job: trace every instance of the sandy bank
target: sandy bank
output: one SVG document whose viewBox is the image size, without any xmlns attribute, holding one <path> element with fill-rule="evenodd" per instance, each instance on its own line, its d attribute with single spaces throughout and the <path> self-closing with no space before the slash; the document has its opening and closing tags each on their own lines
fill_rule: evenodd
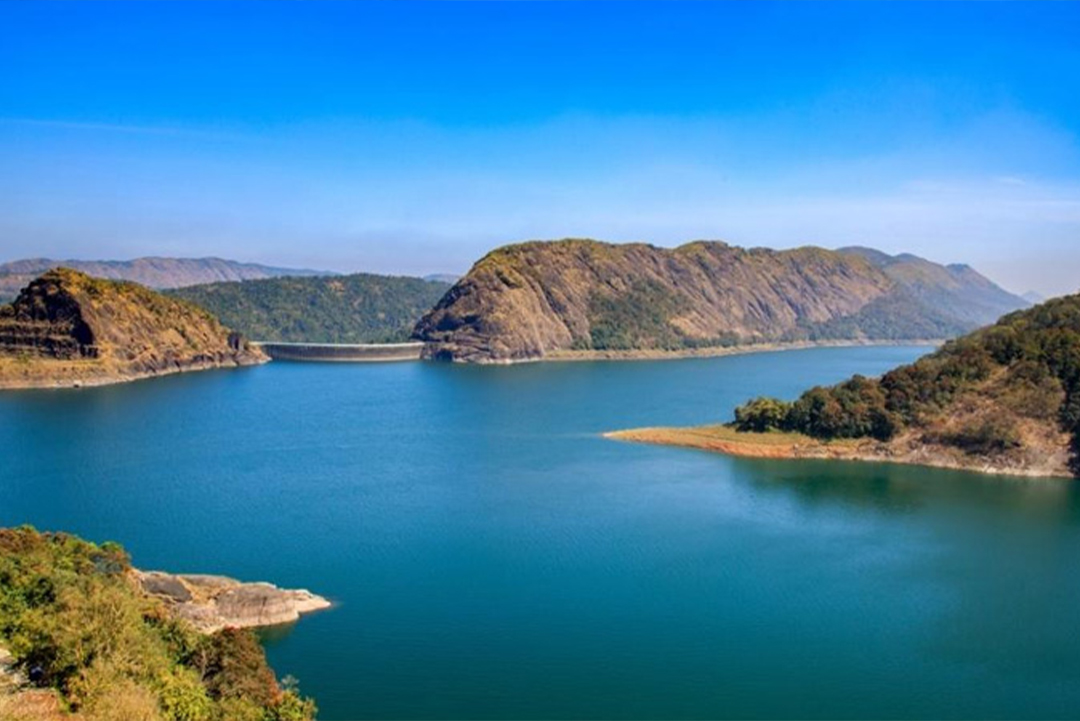
<svg viewBox="0 0 1080 721">
<path fill-rule="evenodd" d="M 738 432 L 725 424 L 684 428 L 672 427 L 641 428 L 604 433 L 604 437 L 617 440 L 692 448 L 749 458 L 838 460 L 893 463 L 962 470 L 990 474 L 1048 478 L 1052 477 L 1071 478 L 1071 474 L 1057 463 L 1048 460 L 1045 465 L 1024 467 L 1003 464 L 991 458 L 970 456 L 955 448 L 922 443 L 912 434 L 906 434 L 887 443 L 868 439 L 851 440 L 847 439 L 825 442 L 799 434 L 772 432 L 763 434 Z"/>
</svg>

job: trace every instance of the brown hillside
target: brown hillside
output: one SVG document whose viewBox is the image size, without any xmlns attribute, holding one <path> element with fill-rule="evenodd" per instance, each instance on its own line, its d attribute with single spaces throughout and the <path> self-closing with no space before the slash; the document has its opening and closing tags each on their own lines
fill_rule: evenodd
<svg viewBox="0 0 1080 721">
<path fill-rule="evenodd" d="M 695 242 L 670 250 L 643 244 L 616 245 L 588 240 L 568 240 L 553 242 L 533 242 L 499 248 L 481 259 L 418 324 L 414 336 L 426 342 L 425 357 L 470 362 L 504 362 L 542 358 L 561 351 L 681 350 L 773 341 L 939 339 L 971 328 L 967 320 L 921 303 L 904 284 L 873 260 L 857 252 L 840 252 L 808 247 L 784 251 L 739 248 L 719 242 Z M 1025 304 L 1017 297 L 1013 309 Z"/>
<path fill-rule="evenodd" d="M 255 364 L 266 360 L 262 352 L 248 347 L 239 335 L 231 333 L 207 312 L 191 304 L 166 297 L 134 283 L 100 280 L 70 269 L 51 270 L 29 284 L 12 304 L 0 307 L 0 388 L 43 387 L 109 383 L 188 370 Z"/>
</svg>

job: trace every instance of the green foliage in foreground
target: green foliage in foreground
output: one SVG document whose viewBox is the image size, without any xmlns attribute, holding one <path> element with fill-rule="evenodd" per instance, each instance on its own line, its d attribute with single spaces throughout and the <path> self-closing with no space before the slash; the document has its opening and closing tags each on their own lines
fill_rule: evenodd
<svg viewBox="0 0 1080 721">
<path fill-rule="evenodd" d="M 946 413 L 962 395 L 973 401 L 992 399 L 1019 416 L 1058 424 L 1072 436 L 1072 470 L 1080 476 L 1080 295 L 1072 295 L 1009 314 L 991 326 L 946 344 L 938 351 L 911 364 L 894 369 L 877 380 L 857 376 L 835 386 L 812 388 L 792 403 L 770 398 L 757 398 L 736 409 L 734 426 L 737 430 L 761 432 L 775 429 L 806 434 L 820 439 L 865 438 L 890 439 L 907 427 L 926 427 L 928 420 Z M 1005 417 L 989 415 L 966 427 L 932 438 L 971 453 L 1001 453 L 1019 445 L 1016 430 Z"/>
<path fill-rule="evenodd" d="M 129 575 L 130 561 L 121 547 L 111 543 L 96 545 L 66 534 L 41 533 L 26 527 L 0 530 L 0 639 L 25 669 L 39 667 L 44 673 L 43 683 L 56 689 L 69 708 L 88 721 L 304 721 L 314 718 L 315 705 L 277 682 L 261 647 L 249 631 L 229 629 L 208 636 L 197 633 L 187 623 L 171 618 L 162 603 L 142 595 Z"/>
<path fill-rule="evenodd" d="M 166 293 L 195 303 L 217 316 L 223 324 L 253 340 L 289 342 L 336 343 L 382 343 L 407 341 L 418 318 L 439 301 L 451 285 L 417 278 L 356 274 L 345 276 L 313 277 L 290 277 L 199 285 L 172 290 Z"/>
</svg>

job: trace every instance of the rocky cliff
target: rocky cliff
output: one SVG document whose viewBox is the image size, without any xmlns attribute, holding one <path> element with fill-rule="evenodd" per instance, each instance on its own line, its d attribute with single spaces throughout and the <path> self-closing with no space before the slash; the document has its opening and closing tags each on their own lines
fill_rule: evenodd
<svg viewBox="0 0 1080 721">
<path fill-rule="evenodd" d="M 0 306 L 0 388 L 65 386 L 109 383 L 188 370 L 253 364 L 265 361 L 267 356 L 221 325 L 213 316 L 191 304 L 164 296 L 133 283 L 96 279 L 68 268 L 50 271 L 30 283 L 11 305 Z"/>
<path fill-rule="evenodd" d="M 928 339 L 953 336 L 996 318 L 1000 313 L 1027 305 L 966 267 L 947 268 L 910 256 L 893 257 L 863 248 L 836 252 L 810 246 L 786 251 L 741 248 L 718 242 L 695 242 L 670 250 L 643 244 L 616 245 L 588 240 L 568 240 L 553 242 L 533 242 L 499 248 L 481 259 L 416 326 L 414 337 L 425 342 L 426 358 L 471 362 L 506 362 L 537 359 L 571 351 L 670 351 L 783 341 Z"/>
</svg>

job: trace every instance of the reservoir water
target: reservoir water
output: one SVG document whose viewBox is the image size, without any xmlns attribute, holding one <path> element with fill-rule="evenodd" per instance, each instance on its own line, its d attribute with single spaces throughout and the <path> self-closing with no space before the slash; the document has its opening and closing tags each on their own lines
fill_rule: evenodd
<svg viewBox="0 0 1080 721">
<path fill-rule="evenodd" d="M 124 543 L 140 567 L 223 574 L 310 589 L 336 600 L 336 607 L 265 635 L 270 661 L 280 675 L 292 674 L 319 703 L 321 719 L 506 718 L 1059 718 L 1080 716 L 1080 492 L 1074 482 L 983 477 L 974 474 L 875 464 L 740 460 L 693 451 L 625 444 L 598 437 L 605 430 L 644 425 L 695 424 L 729 418 L 734 405 L 761 392 L 788 397 L 813 384 L 836 381 L 852 373 L 877 374 L 928 349 L 875 347 L 824 349 L 665 362 L 559 363 L 485 368 L 416 363 L 364 365 L 274 363 L 253 369 L 183 375 L 107 388 L 0 394 L 0 525 L 31 524 Z"/>
</svg>

